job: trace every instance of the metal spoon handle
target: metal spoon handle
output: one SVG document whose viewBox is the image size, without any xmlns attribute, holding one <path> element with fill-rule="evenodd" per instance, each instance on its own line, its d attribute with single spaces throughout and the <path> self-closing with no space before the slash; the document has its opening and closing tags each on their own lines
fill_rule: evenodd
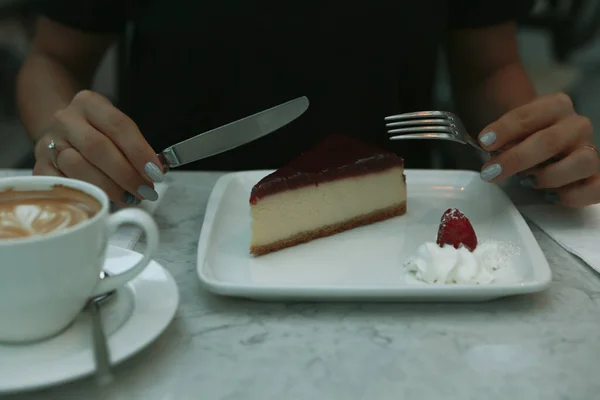
<svg viewBox="0 0 600 400">
<path fill-rule="evenodd" d="M 93 345 L 94 355 L 96 366 L 96 379 L 99 384 L 104 385 L 110 383 L 114 380 L 111 370 L 109 355 L 109 351 L 100 316 L 100 306 L 98 302 L 93 302 L 90 305 L 90 312 L 92 323 Z"/>
</svg>

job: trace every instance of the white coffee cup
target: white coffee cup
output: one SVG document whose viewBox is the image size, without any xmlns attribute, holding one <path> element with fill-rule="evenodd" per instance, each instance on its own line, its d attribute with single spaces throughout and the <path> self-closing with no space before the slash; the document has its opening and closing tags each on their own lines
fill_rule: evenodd
<svg viewBox="0 0 600 400">
<path fill-rule="evenodd" d="M 64 230 L 26 238 L 0 239 L 0 342 L 23 342 L 36 341 L 54 336 L 66 328 L 84 308 L 89 298 L 121 287 L 141 273 L 150 261 L 152 253 L 156 250 L 159 239 L 158 228 L 149 213 L 136 209 L 125 209 L 109 215 L 109 199 L 103 190 L 86 182 L 58 177 L 23 176 L 0 179 L 0 192 L 12 189 L 17 191 L 28 190 L 49 190 L 57 185 L 78 190 L 92 196 L 100 203 L 99 211 L 90 218 Z M 125 271 L 101 280 L 100 276 L 105 260 L 109 238 L 122 224 L 135 224 L 145 232 L 146 246 L 142 259 Z"/>
</svg>

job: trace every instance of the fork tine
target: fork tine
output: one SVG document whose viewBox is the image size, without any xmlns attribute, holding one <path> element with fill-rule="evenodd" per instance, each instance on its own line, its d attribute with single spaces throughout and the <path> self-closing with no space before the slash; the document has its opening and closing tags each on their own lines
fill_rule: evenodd
<svg viewBox="0 0 600 400">
<path fill-rule="evenodd" d="M 417 119 L 415 120 L 405 120 L 394 122 L 386 123 L 386 127 L 390 128 L 392 127 L 413 126 L 440 125 L 449 126 L 453 126 L 453 122 L 448 119 Z"/>
<path fill-rule="evenodd" d="M 439 118 L 448 119 L 453 117 L 449 113 L 441 111 L 421 111 L 417 112 L 406 113 L 385 117 L 385 121 L 394 121 L 411 119 L 428 118 Z"/>
<path fill-rule="evenodd" d="M 420 133 L 416 134 L 403 134 L 389 137 L 389 140 L 396 140 L 419 139 L 430 139 L 441 140 L 460 141 L 455 135 L 442 133 L 430 133 L 432 134 L 424 133 Z"/>
<path fill-rule="evenodd" d="M 422 126 L 418 127 L 401 128 L 388 130 L 388 134 L 416 133 L 446 133 L 451 135 L 455 135 L 455 131 L 451 128 L 446 126 Z"/>
</svg>

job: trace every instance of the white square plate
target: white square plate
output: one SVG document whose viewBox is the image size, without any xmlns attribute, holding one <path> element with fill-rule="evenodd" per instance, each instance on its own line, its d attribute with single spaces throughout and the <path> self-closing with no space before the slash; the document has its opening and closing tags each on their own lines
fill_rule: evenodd
<svg viewBox="0 0 600 400">
<path fill-rule="evenodd" d="M 482 301 L 510 295 L 538 292 L 547 288 L 551 280 L 551 271 L 543 253 L 525 221 L 504 192 L 494 184 L 483 182 L 474 171 L 406 170 L 408 192 L 407 211 L 405 215 L 258 257 L 249 254 L 250 232 L 249 198 L 252 186 L 271 171 L 251 171 L 226 174 L 218 180 L 208 202 L 198 247 L 197 271 L 200 279 L 209 290 L 218 294 L 266 300 L 360 300 L 391 301 Z M 520 248 L 510 267 L 501 268 L 494 283 L 487 285 L 432 285 L 410 283 L 405 277 L 403 262 L 425 241 L 435 241 L 440 219 L 445 210 L 454 207 L 460 209 L 470 220 L 480 241 L 495 240 L 514 244 Z"/>
</svg>

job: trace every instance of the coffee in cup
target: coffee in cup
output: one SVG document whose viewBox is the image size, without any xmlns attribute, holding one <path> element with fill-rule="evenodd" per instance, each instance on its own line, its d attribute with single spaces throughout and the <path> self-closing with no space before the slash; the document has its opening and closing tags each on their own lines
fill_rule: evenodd
<svg viewBox="0 0 600 400">
<path fill-rule="evenodd" d="M 43 339 L 56 335 L 68 326 L 82 310 L 89 298 L 117 289 L 138 275 L 147 266 L 158 243 L 158 229 L 151 216 L 140 209 L 126 209 L 109 215 L 109 198 L 103 190 L 86 182 L 59 177 L 26 176 L 0 179 L 0 342 L 29 342 Z M 109 237 L 123 224 L 135 224 L 145 232 L 146 248 L 142 257 L 133 267 L 119 266 L 119 271 L 107 271 L 113 274 L 107 278 L 100 279 L 100 273 L 104 266 Z"/>
<path fill-rule="evenodd" d="M 47 190 L 25 190 L 21 191 L 8 188 L 0 191 L 0 239 L 16 239 L 42 235 L 65 230 L 94 217 L 102 208 L 101 203 L 91 195 L 76 189 L 61 185 L 55 185 Z"/>
</svg>

